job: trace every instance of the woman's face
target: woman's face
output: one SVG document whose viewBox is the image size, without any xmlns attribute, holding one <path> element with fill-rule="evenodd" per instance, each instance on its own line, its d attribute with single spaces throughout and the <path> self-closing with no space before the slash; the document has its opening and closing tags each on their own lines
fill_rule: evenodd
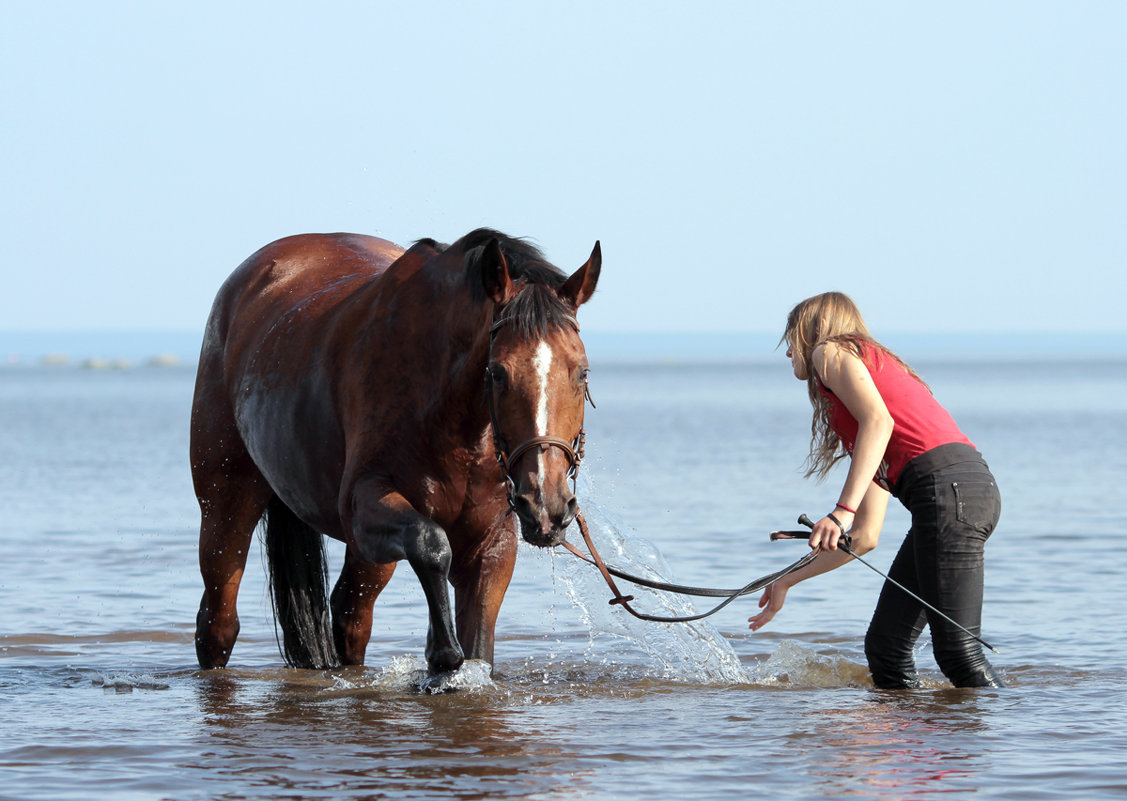
<svg viewBox="0 0 1127 801">
<path fill-rule="evenodd" d="M 806 381 L 808 378 L 808 373 L 805 365 L 799 357 L 795 350 L 788 340 L 786 354 L 791 361 L 793 372 L 797 380 Z"/>
</svg>

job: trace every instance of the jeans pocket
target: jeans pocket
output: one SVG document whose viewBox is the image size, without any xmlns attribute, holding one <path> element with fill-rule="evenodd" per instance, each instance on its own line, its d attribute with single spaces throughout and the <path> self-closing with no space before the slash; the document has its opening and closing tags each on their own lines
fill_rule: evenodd
<svg viewBox="0 0 1127 801">
<path fill-rule="evenodd" d="M 997 524 L 1000 514 L 1000 497 L 995 482 L 988 480 L 969 480 L 952 481 L 951 486 L 955 496 L 956 508 L 956 520 L 982 534 L 984 539 L 989 537 Z"/>
</svg>

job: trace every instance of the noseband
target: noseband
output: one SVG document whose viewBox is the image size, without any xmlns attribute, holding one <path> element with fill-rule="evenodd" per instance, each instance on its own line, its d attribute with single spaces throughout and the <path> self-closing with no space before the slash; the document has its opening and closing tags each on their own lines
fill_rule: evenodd
<svg viewBox="0 0 1127 801">
<path fill-rule="evenodd" d="M 582 427 L 574 440 L 570 443 L 558 437 L 544 436 L 533 437 L 521 443 L 507 454 L 499 432 L 499 421 L 489 368 L 487 367 L 485 376 L 487 397 L 496 458 L 502 474 L 510 513 L 515 510 L 515 482 L 512 477 L 512 470 L 522 455 L 531 449 L 539 447 L 543 451 L 550 447 L 555 447 L 564 451 L 569 461 L 568 476 L 572 483 L 574 493 L 578 468 L 584 456 L 585 431 Z M 492 347 L 496 334 L 509 320 L 505 316 L 494 321 L 489 331 L 490 341 L 490 364 Z M 575 316 L 566 316 L 566 321 L 578 332 L 580 328 Z M 589 390 L 585 380 L 585 399 L 591 401 Z"/>
</svg>

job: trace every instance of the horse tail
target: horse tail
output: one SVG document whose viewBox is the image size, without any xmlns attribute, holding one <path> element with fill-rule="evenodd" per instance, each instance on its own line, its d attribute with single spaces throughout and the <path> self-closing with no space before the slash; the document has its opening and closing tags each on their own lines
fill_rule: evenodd
<svg viewBox="0 0 1127 801">
<path fill-rule="evenodd" d="M 328 607 L 328 571 L 322 535 L 298 518 L 278 497 L 274 496 L 268 504 L 264 517 L 267 568 L 272 602 L 275 614 L 275 634 L 280 625 L 282 634 L 279 644 L 286 663 L 294 667 L 324 669 L 339 666 L 339 660 L 334 642 Z"/>
</svg>

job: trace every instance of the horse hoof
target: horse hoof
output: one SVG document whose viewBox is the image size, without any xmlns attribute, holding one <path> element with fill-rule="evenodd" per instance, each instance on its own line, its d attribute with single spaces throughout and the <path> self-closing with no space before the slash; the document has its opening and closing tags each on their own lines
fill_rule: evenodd
<svg viewBox="0 0 1127 801">
<path fill-rule="evenodd" d="M 455 692 L 462 688 L 454 681 L 454 677 L 458 674 L 455 670 L 442 673 L 436 674 L 429 674 L 419 680 L 416 685 L 418 691 L 427 695 L 441 694 Z"/>
<path fill-rule="evenodd" d="M 429 672 L 433 675 L 456 671 L 461 667 L 464 661 L 464 656 L 460 648 L 454 647 L 439 650 L 427 654 L 427 664 Z"/>
<path fill-rule="evenodd" d="M 465 689 L 478 689 L 492 685 L 491 675 L 492 667 L 489 663 L 482 660 L 468 660 L 457 670 L 438 673 L 424 673 L 420 671 L 416 673 L 414 684 L 416 691 L 429 695 L 455 692 Z"/>
</svg>

